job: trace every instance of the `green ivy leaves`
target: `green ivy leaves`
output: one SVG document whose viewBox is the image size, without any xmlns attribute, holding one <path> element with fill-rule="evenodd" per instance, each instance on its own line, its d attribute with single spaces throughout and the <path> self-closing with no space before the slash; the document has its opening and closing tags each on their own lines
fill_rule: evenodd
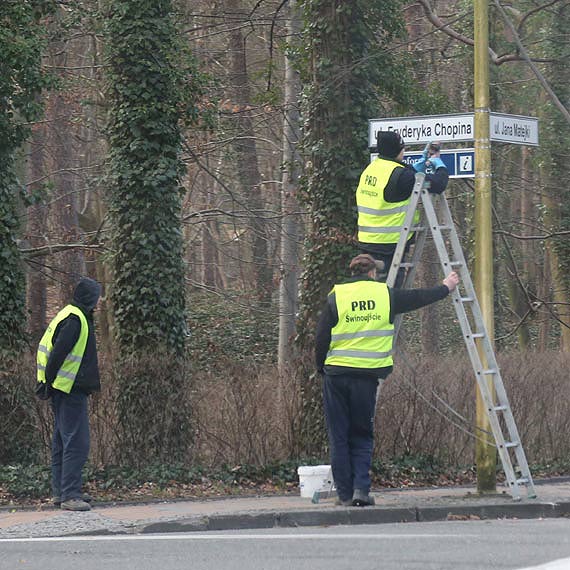
<svg viewBox="0 0 570 570">
<path fill-rule="evenodd" d="M 0 118 L 0 304 L 0 355 L 14 354 L 24 346 L 25 336 L 25 278 L 16 240 L 16 232 L 18 228 L 18 216 L 17 207 L 19 190 L 14 172 L 14 156 L 18 149 L 25 141 L 29 133 L 27 122 L 39 117 L 41 109 L 38 95 L 51 81 L 41 68 L 41 54 L 45 42 L 44 29 L 39 19 L 53 9 L 55 3 L 45 0 L 30 0 L 23 2 L 16 0 L 7 0 L 2 3 L 2 18 L 0 28 Z"/>
</svg>

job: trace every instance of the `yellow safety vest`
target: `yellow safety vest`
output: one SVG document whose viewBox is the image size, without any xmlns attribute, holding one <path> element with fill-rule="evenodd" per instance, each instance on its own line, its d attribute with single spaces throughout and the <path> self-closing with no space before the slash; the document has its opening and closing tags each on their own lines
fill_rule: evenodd
<svg viewBox="0 0 570 570">
<path fill-rule="evenodd" d="M 332 328 L 330 346 L 324 365 L 371 369 L 392 366 L 394 325 L 390 321 L 390 301 L 388 288 L 385 283 L 370 281 L 359 281 L 335 286 L 330 294 L 334 293 L 338 315 L 338 323 Z"/>
<path fill-rule="evenodd" d="M 394 203 L 385 201 L 384 192 L 394 170 L 403 167 L 395 161 L 377 158 L 362 173 L 356 193 L 356 200 L 358 212 L 358 240 L 363 243 L 394 244 L 398 242 L 401 229 L 404 222 L 410 199 Z M 419 212 L 415 212 L 414 225 L 420 221 Z M 411 231 L 408 240 L 414 235 Z"/>
<path fill-rule="evenodd" d="M 59 312 L 50 323 L 40 341 L 37 354 L 37 381 L 41 383 L 46 383 L 45 370 L 48 362 L 49 356 L 53 348 L 53 337 L 56 329 L 59 323 L 71 315 L 75 315 L 80 319 L 81 327 L 79 338 L 69 354 L 66 357 L 54 380 L 52 387 L 66 393 L 70 393 L 85 352 L 88 338 L 88 325 L 86 317 L 80 309 L 72 305 L 68 305 Z"/>
</svg>

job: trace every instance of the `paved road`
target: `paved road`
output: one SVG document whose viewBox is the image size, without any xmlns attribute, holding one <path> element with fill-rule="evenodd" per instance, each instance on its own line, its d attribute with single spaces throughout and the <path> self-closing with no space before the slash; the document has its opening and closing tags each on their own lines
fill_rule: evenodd
<svg viewBox="0 0 570 570">
<path fill-rule="evenodd" d="M 514 520 L 458 521 L 408 524 L 404 523 L 304 529 L 275 529 L 251 531 L 173 533 L 160 535 L 94 536 L 58 538 L 6 539 L 0 542 L 0 570 L 59 570 L 183 570 L 345 570 L 351 568 L 362 570 L 513 570 L 538 566 L 547 570 L 570 570 L 570 519 Z"/>
</svg>

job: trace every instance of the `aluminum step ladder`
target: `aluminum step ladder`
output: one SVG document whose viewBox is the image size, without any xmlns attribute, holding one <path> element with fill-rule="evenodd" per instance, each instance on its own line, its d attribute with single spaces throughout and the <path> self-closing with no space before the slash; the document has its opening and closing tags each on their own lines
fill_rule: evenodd
<svg viewBox="0 0 570 570">
<path fill-rule="evenodd" d="M 486 329 L 480 307 L 446 198 L 443 194 L 439 195 L 430 194 L 425 183 L 425 174 L 418 173 L 407 212 L 386 283 L 393 288 L 398 271 L 406 271 L 401 288 L 411 288 L 415 275 L 415 271 L 423 251 L 428 231 L 431 233 L 444 274 L 455 271 L 460 275 L 460 283 L 451 296 L 461 328 L 480 392 L 486 408 L 495 442 L 506 478 L 507 487 L 514 500 L 521 500 L 521 488 L 526 488 L 528 498 L 536 498 L 535 488 L 496 359 L 493 347 Z M 416 231 L 416 239 L 410 262 L 402 262 L 409 234 Z M 423 208 L 420 224 L 415 226 L 413 221 L 420 202 Z M 395 318 L 395 341 L 401 324 L 402 314 Z"/>
</svg>

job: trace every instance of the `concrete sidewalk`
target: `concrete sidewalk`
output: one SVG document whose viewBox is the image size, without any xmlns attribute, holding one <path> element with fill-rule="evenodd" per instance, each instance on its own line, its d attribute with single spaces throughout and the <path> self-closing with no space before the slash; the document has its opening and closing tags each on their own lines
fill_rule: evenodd
<svg viewBox="0 0 570 570">
<path fill-rule="evenodd" d="M 570 516 L 570 477 L 535 481 L 538 498 L 513 501 L 510 495 L 500 492 L 496 495 L 477 496 L 475 488 L 460 487 L 429 488 L 374 491 L 377 506 L 362 508 L 334 506 L 334 499 L 326 499 L 314 504 L 308 499 L 297 496 L 270 496 L 160 502 L 141 504 L 95 504 L 91 511 L 77 513 L 46 507 L 40 510 L 0 509 L 0 538 L 111 534 L 155 533 L 332 525 L 369 524 L 450 520 L 470 520 L 496 518 L 538 518 Z"/>
</svg>

